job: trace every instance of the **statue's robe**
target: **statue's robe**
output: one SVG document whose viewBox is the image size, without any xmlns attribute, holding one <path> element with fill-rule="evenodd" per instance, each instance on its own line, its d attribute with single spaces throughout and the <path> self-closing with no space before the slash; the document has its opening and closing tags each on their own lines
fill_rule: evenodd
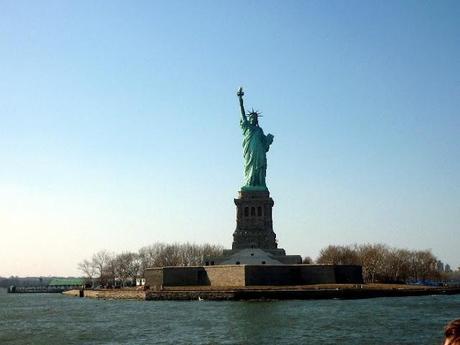
<svg viewBox="0 0 460 345">
<path fill-rule="evenodd" d="M 270 141 L 259 126 L 250 124 L 249 121 L 242 119 L 240 123 L 243 133 L 243 145 L 244 163 L 245 183 L 245 187 L 256 187 L 256 189 L 266 189 L 266 185 L 265 181 L 267 164 L 266 153 L 269 149 L 271 143 Z"/>
</svg>

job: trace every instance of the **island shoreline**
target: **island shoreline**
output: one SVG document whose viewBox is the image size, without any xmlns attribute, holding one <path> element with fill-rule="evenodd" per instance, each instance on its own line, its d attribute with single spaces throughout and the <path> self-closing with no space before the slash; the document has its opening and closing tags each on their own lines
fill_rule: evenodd
<svg viewBox="0 0 460 345">
<path fill-rule="evenodd" d="M 232 301 L 257 300 L 294 300 L 329 299 L 362 299 L 384 297 L 402 297 L 436 295 L 447 295 L 460 294 L 460 287 L 447 287 L 413 286 L 390 284 L 326 284 L 324 285 L 302 286 L 261 286 L 220 288 L 198 287 L 170 287 L 159 290 L 152 290 L 148 289 L 142 290 L 130 288 L 121 289 L 71 290 L 62 293 L 67 296 L 94 298 L 98 299 L 141 300 L 210 300 L 217 301 L 221 300 Z"/>
</svg>

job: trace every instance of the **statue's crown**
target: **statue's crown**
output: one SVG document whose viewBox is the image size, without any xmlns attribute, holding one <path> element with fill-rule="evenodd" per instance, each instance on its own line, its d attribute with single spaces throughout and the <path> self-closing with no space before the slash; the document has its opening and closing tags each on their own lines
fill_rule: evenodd
<svg viewBox="0 0 460 345">
<path fill-rule="evenodd" d="M 248 114 L 249 116 L 264 117 L 260 114 L 262 114 L 262 112 L 257 111 L 259 110 L 254 110 L 253 107 L 250 112 Z"/>
</svg>

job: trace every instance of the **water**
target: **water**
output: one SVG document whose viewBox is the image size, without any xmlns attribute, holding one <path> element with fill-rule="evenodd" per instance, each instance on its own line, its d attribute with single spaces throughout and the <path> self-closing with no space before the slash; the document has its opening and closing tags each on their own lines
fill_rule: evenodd
<svg viewBox="0 0 460 345">
<path fill-rule="evenodd" d="M 46 345 L 59 344 L 364 344 L 442 344 L 442 327 L 450 320 L 460 317 L 460 295 L 450 296 L 433 296 L 355 300 L 283 301 L 267 302 L 198 302 L 101 300 L 68 297 L 60 294 L 7 294 L 5 290 L 0 290 L 0 344 L 42 344 Z"/>
</svg>

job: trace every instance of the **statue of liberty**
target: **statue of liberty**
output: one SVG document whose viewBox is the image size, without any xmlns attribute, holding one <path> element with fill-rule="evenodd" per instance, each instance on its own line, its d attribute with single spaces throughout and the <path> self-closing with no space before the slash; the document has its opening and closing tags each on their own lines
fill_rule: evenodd
<svg viewBox="0 0 460 345">
<path fill-rule="evenodd" d="M 265 135 L 258 123 L 259 112 L 253 110 L 247 114 L 246 114 L 243 103 L 243 97 L 244 93 L 241 87 L 240 87 L 237 93 L 239 100 L 241 111 L 241 118 L 240 123 L 243 134 L 243 145 L 244 165 L 245 185 L 240 189 L 243 191 L 268 191 L 265 180 L 266 176 L 267 162 L 266 153 L 272 143 L 274 138 L 272 134 Z"/>
</svg>

